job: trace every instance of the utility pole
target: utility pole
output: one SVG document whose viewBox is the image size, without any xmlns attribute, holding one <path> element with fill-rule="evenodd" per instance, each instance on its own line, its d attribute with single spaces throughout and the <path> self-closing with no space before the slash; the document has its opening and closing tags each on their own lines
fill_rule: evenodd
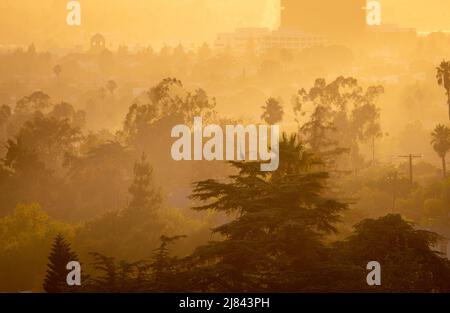
<svg viewBox="0 0 450 313">
<path fill-rule="evenodd" d="M 416 155 L 411 154 L 407 155 L 401 155 L 398 157 L 403 158 L 408 158 L 409 160 L 409 167 L 410 181 L 412 187 L 413 185 L 413 159 L 417 158 L 421 158 L 424 156 L 420 155 Z"/>
</svg>

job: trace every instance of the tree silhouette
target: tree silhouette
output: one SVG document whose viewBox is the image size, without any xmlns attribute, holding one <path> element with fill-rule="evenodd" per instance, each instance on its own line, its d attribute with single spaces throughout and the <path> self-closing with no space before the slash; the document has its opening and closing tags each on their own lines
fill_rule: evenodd
<svg viewBox="0 0 450 313">
<path fill-rule="evenodd" d="M 281 122 L 283 117 L 284 113 L 282 106 L 281 106 L 279 101 L 274 98 L 270 98 L 266 101 L 266 105 L 262 107 L 263 111 L 261 118 L 263 120 L 268 124 L 273 125 L 278 123 Z"/>
<path fill-rule="evenodd" d="M 117 88 L 117 83 L 113 80 L 109 80 L 106 85 L 106 87 L 111 94 L 112 96 L 114 93 L 114 92 Z"/>
<path fill-rule="evenodd" d="M 219 182 L 215 180 L 207 180 L 196 183 L 192 198 L 207 203 L 193 208 L 197 210 L 213 210 L 236 215 L 236 219 L 213 229 L 214 233 L 220 234 L 226 240 L 218 241 L 211 241 L 208 245 L 198 248 L 191 258 L 191 262 L 198 265 L 193 267 L 191 284 L 195 290 L 212 291 L 255 291 L 272 290 L 283 291 L 302 290 L 312 283 L 307 276 L 321 261 L 318 256 L 325 251 L 322 241 L 323 235 L 336 232 L 335 224 L 339 219 L 339 214 L 347 205 L 322 194 L 326 188 L 327 173 L 314 171 L 311 166 L 313 162 L 311 154 L 307 152 L 294 136 L 283 136 L 280 145 L 280 168 L 273 173 L 260 172 L 260 162 L 235 162 L 231 163 L 240 173 L 230 176 L 230 182 Z"/>
<path fill-rule="evenodd" d="M 444 87 L 447 97 L 447 102 L 449 109 L 449 120 L 450 118 L 450 62 L 443 60 L 440 65 L 436 69 L 436 78 L 439 85 Z"/>
<path fill-rule="evenodd" d="M 18 100 L 15 109 L 20 112 L 24 112 L 37 111 L 47 108 L 51 105 L 50 100 L 50 96 L 45 93 L 41 91 L 35 91 L 35 92 Z"/>
<path fill-rule="evenodd" d="M 51 252 L 48 259 L 48 268 L 45 280 L 44 281 L 43 287 L 46 292 L 55 293 L 68 291 L 67 286 L 66 278 L 67 278 L 68 271 L 66 268 L 67 264 L 71 261 L 78 261 L 78 257 L 71 249 L 70 245 L 64 238 L 61 234 L 58 234 L 54 241 Z"/>
<path fill-rule="evenodd" d="M 174 278 L 175 278 L 176 274 L 175 267 L 177 263 L 178 259 L 170 256 L 169 246 L 178 240 L 187 236 L 182 235 L 174 236 L 170 237 L 162 235 L 160 238 L 160 245 L 154 252 L 150 266 L 152 270 L 152 274 L 151 285 L 152 289 L 159 292 L 164 291 L 175 291 L 180 287 Z"/>
<path fill-rule="evenodd" d="M 1 107 L 0 105 L 0 126 L 6 123 L 6 122 L 12 114 L 11 109 L 10 107 L 6 105 L 2 105 Z"/>
<path fill-rule="evenodd" d="M 349 77 L 339 77 L 329 83 L 324 79 L 316 79 L 312 88 L 308 90 L 300 89 L 294 99 L 294 111 L 300 132 L 305 142 L 315 153 L 319 153 L 326 164 L 330 165 L 334 163 L 336 158 L 345 152 L 351 151 L 352 163 L 353 167 L 359 155 L 359 143 L 371 140 L 374 153 L 375 138 L 382 136 L 379 121 L 379 110 L 376 105 L 377 98 L 384 92 L 383 86 L 371 86 L 365 89 L 360 86 L 355 78 Z M 308 111 L 310 113 L 306 122 L 301 123 L 300 118 L 305 116 Z M 308 107 L 313 109 L 307 111 Z"/>
<path fill-rule="evenodd" d="M 59 64 L 55 66 L 54 65 L 53 71 L 58 80 L 59 80 L 61 72 L 62 72 L 62 68 Z"/>
<path fill-rule="evenodd" d="M 153 181 L 153 170 L 146 158 L 146 156 L 143 152 L 140 161 L 136 162 L 134 168 L 134 178 L 132 184 L 129 188 L 129 191 L 132 197 L 129 205 L 129 209 L 134 210 L 147 210 L 150 208 L 155 207 L 155 204 L 159 204 L 161 200 L 161 196 L 159 190 L 154 188 Z"/>
<path fill-rule="evenodd" d="M 442 167 L 444 179 L 447 176 L 446 171 L 446 155 L 450 150 L 450 128 L 441 124 L 438 124 L 432 133 L 432 139 L 431 143 L 433 148 L 442 160 Z"/>
<path fill-rule="evenodd" d="M 204 90 L 198 89 L 192 92 L 185 90 L 181 81 L 175 78 L 166 78 L 150 89 L 147 93 L 149 103 L 141 104 L 134 103 L 130 108 L 126 116 L 122 133 L 125 139 L 141 146 L 147 142 L 151 134 L 155 132 L 154 125 L 166 118 L 182 119 L 186 124 L 190 124 L 195 116 L 202 116 L 204 121 L 212 119 L 215 114 L 215 98 L 210 98 Z"/>
<path fill-rule="evenodd" d="M 117 264 L 114 257 L 111 257 L 95 252 L 89 254 L 94 258 L 93 266 L 95 270 L 95 276 L 90 278 L 88 285 L 88 290 L 107 292 L 123 292 L 130 291 L 128 287 L 129 287 L 132 274 L 132 264 L 122 261 Z"/>
<path fill-rule="evenodd" d="M 9 140 L 7 145 L 8 151 L 6 155 L 5 162 L 9 164 L 15 164 L 17 155 L 11 152 L 18 151 L 27 151 L 38 156 L 41 162 L 43 162 L 50 168 L 57 168 L 61 166 L 66 156 L 75 152 L 76 146 L 81 140 L 81 133 L 80 129 L 71 126 L 67 119 L 60 120 L 54 117 L 44 117 L 39 114 L 32 119 L 26 122 L 20 130 L 15 139 Z"/>
<path fill-rule="evenodd" d="M 449 262 L 431 249 L 441 238 L 435 233 L 429 231 L 417 229 L 413 224 L 402 219 L 400 215 L 390 214 L 376 219 L 366 219 L 355 225 L 353 234 L 339 244 L 341 252 L 346 256 L 342 259 L 337 257 L 336 262 L 351 262 L 361 268 L 370 261 L 377 260 L 382 266 L 382 285 L 379 291 L 402 291 L 413 292 L 448 291 L 450 287 L 449 279 L 450 271 Z M 349 280 L 349 284 L 355 284 L 352 288 L 359 290 L 367 289 L 363 278 L 364 272 L 360 277 L 356 276 Z"/>
<path fill-rule="evenodd" d="M 0 108 L 0 138 L 4 135 L 6 135 L 7 123 L 12 114 L 11 108 L 9 106 L 5 105 L 1 105 Z"/>
</svg>

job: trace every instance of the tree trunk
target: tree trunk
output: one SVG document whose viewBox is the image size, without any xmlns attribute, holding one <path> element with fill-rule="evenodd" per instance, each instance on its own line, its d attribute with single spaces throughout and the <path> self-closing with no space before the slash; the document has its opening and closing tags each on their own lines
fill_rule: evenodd
<svg viewBox="0 0 450 313">
<path fill-rule="evenodd" d="M 446 172 L 446 161 L 445 156 L 442 157 L 442 161 L 443 175 L 444 179 L 447 177 Z"/>
<path fill-rule="evenodd" d="M 449 114 L 449 121 L 450 119 L 450 92 L 447 93 L 448 100 Z"/>
<path fill-rule="evenodd" d="M 373 136 L 372 141 L 372 166 L 376 165 L 375 164 L 375 136 Z M 450 115 L 449 113 L 449 117 L 450 119 Z"/>
</svg>

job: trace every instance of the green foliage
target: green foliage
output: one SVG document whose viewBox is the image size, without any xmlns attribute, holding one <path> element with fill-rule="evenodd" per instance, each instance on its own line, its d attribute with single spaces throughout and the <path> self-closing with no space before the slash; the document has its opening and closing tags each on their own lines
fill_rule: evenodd
<svg viewBox="0 0 450 313">
<path fill-rule="evenodd" d="M 66 234 L 66 236 L 72 236 L 73 227 L 51 219 L 43 209 L 37 204 L 31 205 L 18 205 L 15 209 L 13 213 L 0 219 L 0 291 L 5 291 L 13 292 L 30 290 L 35 291 L 41 291 L 46 266 L 47 254 L 50 249 L 53 240 L 58 233 Z"/>
</svg>

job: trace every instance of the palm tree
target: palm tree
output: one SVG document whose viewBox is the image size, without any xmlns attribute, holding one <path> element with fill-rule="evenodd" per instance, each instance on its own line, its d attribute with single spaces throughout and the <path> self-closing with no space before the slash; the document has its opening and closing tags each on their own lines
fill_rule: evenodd
<svg viewBox="0 0 450 313">
<path fill-rule="evenodd" d="M 441 124 L 438 124 L 432 133 L 432 139 L 431 143 L 433 148 L 442 160 L 443 173 L 444 179 L 446 176 L 446 161 L 445 159 L 446 155 L 450 150 L 450 128 Z"/>
<path fill-rule="evenodd" d="M 274 98 L 270 98 L 266 101 L 266 105 L 261 108 L 264 110 L 261 118 L 262 119 L 268 124 L 272 125 L 282 121 L 282 120 L 284 113 L 282 106 L 281 106 L 279 101 Z"/>
<path fill-rule="evenodd" d="M 440 66 L 436 68 L 437 72 L 436 77 L 439 85 L 444 87 L 446 91 L 447 98 L 447 102 L 449 109 L 449 120 L 450 118 L 450 62 L 444 60 L 444 61 L 441 62 Z"/>
</svg>

